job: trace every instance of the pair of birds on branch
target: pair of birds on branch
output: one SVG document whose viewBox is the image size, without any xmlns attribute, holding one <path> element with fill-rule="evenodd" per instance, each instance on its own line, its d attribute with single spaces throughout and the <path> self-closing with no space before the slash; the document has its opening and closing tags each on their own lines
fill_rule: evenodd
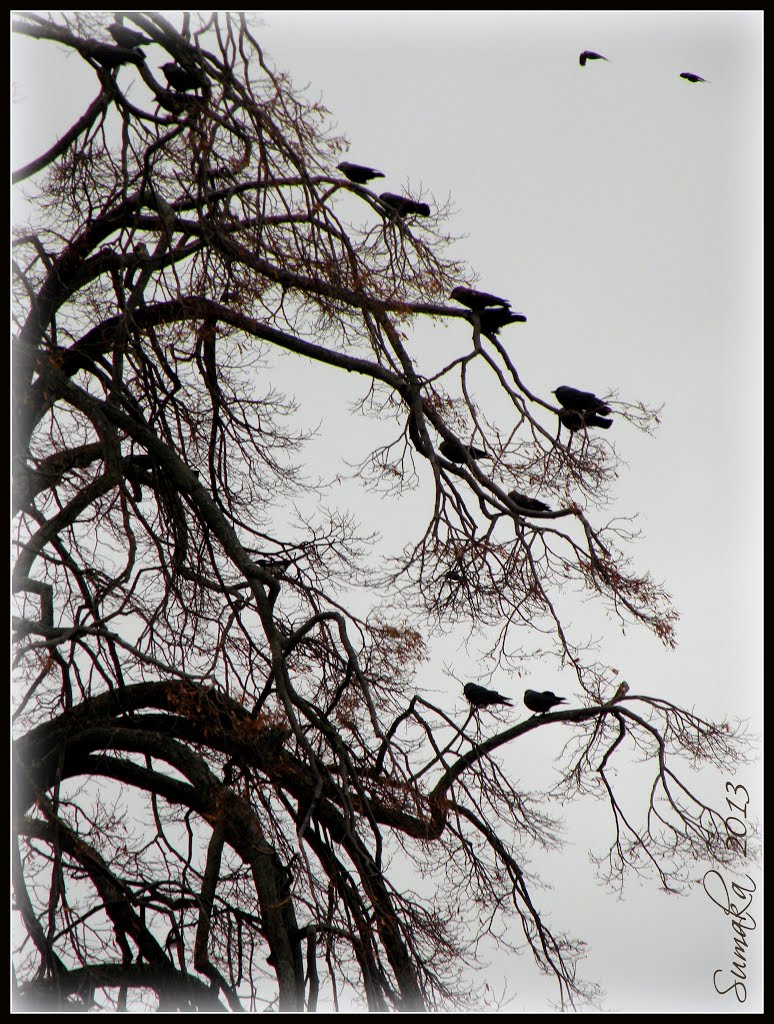
<svg viewBox="0 0 774 1024">
<path fill-rule="evenodd" d="M 466 464 L 469 458 L 474 459 L 492 459 L 491 455 L 483 450 L 472 445 L 466 446 L 457 440 L 443 439 L 439 446 L 439 452 L 450 461 L 456 464 Z M 544 512 L 549 513 L 553 511 L 549 506 L 537 498 L 532 498 L 513 489 L 508 495 L 512 502 L 519 507 L 519 511 L 525 512 L 538 513 Z"/>
<path fill-rule="evenodd" d="M 388 192 L 379 194 L 379 199 L 390 214 L 396 217 L 402 217 L 414 214 L 426 217 L 430 216 L 431 210 L 427 203 L 416 201 L 404 196 Z M 342 161 L 337 166 L 347 179 L 357 184 L 364 185 L 373 179 L 385 177 L 384 173 L 365 165 L 361 165 L 346 161 Z"/>
<path fill-rule="evenodd" d="M 139 66 L 145 63 L 145 56 L 140 47 L 152 43 L 151 39 L 140 32 L 126 27 L 120 21 L 116 21 L 108 27 L 108 31 L 116 43 L 117 47 L 94 41 L 89 41 L 83 45 L 83 52 L 90 56 L 104 67 L 112 70 L 126 63 L 132 63 Z"/>
<path fill-rule="evenodd" d="M 128 27 L 117 20 L 107 28 L 117 45 L 116 47 L 95 41 L 84 42 L 79 48 L 83 54 L 90 57 L 106 69 L 113 70 L 124 64 L 131 63 L 141 67 L 145 62 L 145 56 L 140 46 L 152 44 L 153 40 L 141 32 Z M 201 72 L 183 67 L 172 61 L 160 66 L 170 87 L 178 92 L 186 92 L 204 88 L 206 84 L 206 76 Z M 168 102 L 161 104 L 169 109 Z"/>
<path fill-rule="evenodd" d="M 593 393 L 563 385 L 553 391 L 562 408 L 557 414 L 561 424 L 571 431 L 593 427 L 608 429 L 612 426 L 612 419 L 604 418 L 612 412 L 611 407 Z"/>
<path fill-rule="evenodd" d="M 181 92 L 185 92 L 203 88 L 206 83 L 203 74 L 183 67 L 174 62 L 168 62 L 160 66 L 170 87 Z M 119 46 L 125 48 L 135 50 L 144 62 L 144 56 L 139 47 L 150 44 L 154 41 L 139 31 L 130 28 L 118 21 L 116 21 L 108 27 L 108 31 Z"/>
<path fill-rule="evenodd" d="M 492 294 L 458 285 L 449 296 L 479 315 L 481 328 L 486 333 L 496 333 L 503 327 L 515 322 L 526 322 L 526 315 L 510 312 L 510 302 Z M 430 209 L 428 205 L 396 194 L 387 192 L 379 194 L 379 198 L 386 207 L 397 216 L 416 214 L 424 216 L 430 216 Z M 347 179 L 357 184 L 363 185 L 376 178 L 384 177 L 383 172 L 366 165 L 361 165 L 347 161 L 342 161 L 337 166 Z"/>
<path fill-rule="evenodd" d="M 478 316 L 481 330 L 486 334 L 497 334 L 501 328 L 516 322 L 526 322 L 526 316 L 520 313 L 515 313 L 510 310 L 511 302 L 495 295 L 464 286 L 456 286 L 450 294 L 450 298 L 465 306 Z"/>
<path fill-rule="evenodd" d="M 114 46 L 94 40 L 82 40 L 75 46 L 82 55 L 89 57 L 108 70 L 113 70 L 125 64 L 132 64 L 139 66 L 145 63 L 145 55 L 139 48 L 140 43 L 151 43 L 149 39 L 140 32 L 136 32 L 124 26 L 118 20 L 107 29 L 118 46 Z"/>
<path fill-rule="evenodd" d="M 579 59 L 580 66 L 584 67 L 589 60 L 602 60 L 609 61 L 609 58 L 590 50 L 585 50 L 580 54 Z M 679 77 L 695 84 L 701 82 L 707 83 L 707 80 L 696 74 L 689 72 L 681 72 Z"/>
<path fill-rule="evenodd" d="M 477 710 L 491 706 L 501 705 L 512 706 L 512 701 L 497 692 L 474 683 L 467 683 L 463 688 L 464 694 L 473 708 Z M 557 705 L 567 702 L 565 698 L 559 697 L 550 691 L 538 691 L 527 689 L 524 694 L 524 703 L 527 708 L 535 713 L 545 714 Z"/>
<path fill-rule="evenodd" d="M 612 426 L 613 421 L 607 417 L 612 411 L 611 407 L 593 393 L 562 385 L 553 391 L 562 408 L 557 412 L 560 423 L 571 431 L 593 427 L 608 429 Z M 491 455 L 484 450 L 473 445 L 465 445 L 457 439 L 444 439 L 439 446 L 440 453 L 450 461 L 456 464 L 465 464 L 470 460 L 492 459 Z M 533 508 L 532 511 L 551 511 L 547 506 L 543 508 Z M 512 492 L 511 497 L 518 492 Z"/>
</svg>

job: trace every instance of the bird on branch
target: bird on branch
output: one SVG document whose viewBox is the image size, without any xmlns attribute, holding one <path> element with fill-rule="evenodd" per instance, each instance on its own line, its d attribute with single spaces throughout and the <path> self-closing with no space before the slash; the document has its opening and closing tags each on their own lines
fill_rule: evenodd
<svg viewBox="0 0 774 1024">
<path fill-rule="evenodd" d="M 116 21 L 108 27 L 108 31 L 119 46 L 129 48 L 134 48 L 152 43 L 151 39 L 140 32 L 132 29 Z"/>
<path fill-rule="evenodd" d="M 363 185 L 375 178 L 382 178 L 386 176 L 383 173 L 373 168 L 363 165 L 353 163 L 346 161 L 342 161 L 336 166 L 342 172 L 347 179 L 355 183 Z"/>
<path fill-rule="evenodd" d="M 559 697 L 550 691 L 545 691 L 541 692 L 527 689 L 524 694 L 524 703 L 527 708 L 535 713 L 545 714 L 551 710 L 556 705 L 566 702 L 565 698 Z"/>
<path fill-rule="evenodd" d="M 535 512 L 554 512 L 550 507 L 539 499 L 530 497 L 515 490 L 509 492 L 508 496 L 514 504 L 518 506 L 520 511 Z"/>
<path fill-rule="evenodd" d="M 409 198 L 387 192 L 380 194 L 379 198 L 387 209 L 398 217 L 402 217 L 411 214 L 415 214 L 427 217 L 431 213 L 429 205 L 425 203 L 415 201 Z"/>
<path fill-rule="evenodd" d="M 512 706 L 512 701 L 495 691 L 486 688 L 474 683 L 467 683 L 463 688 L 464 695 L 475 709 L 479 709 L 494 705 L 501 705 Z"/>
<path fill-rule="evenodd" d="M 502 308 L 486 308 L 475 313 L 479 316 L 480 329 L 485 334 L 492 335 L 496 335 L 501 328 L 517 322 L 527 322 L 527 317 L 520 313 L 513 313 L 510 309 Z M 471 318 L 473 314 L 471 314 L 467 317 L 473 322 Z"/>
<path fill-rule="evenodd" d="M 509 308 L 512 304 L 507 300 L 503 299 L 495 295 L 463 286 L 456 286 L 450 294 L 450 297 L 458 302 L 474 311 L 478 312 L 492 306 L 500 306 Z"/>
<path fill-rule="evenodd" d="M 132 63 L 139 66 L 145 63 L 145 57 L 142 51 L 129 48 L 113 46 L 99 42 L 85 41 L 78 44 L 77 48 L 82 55 L 89 57 L 105 68 L 113 70 L 124 64 Z"/>
<path fill-rule="evenodd" d="M 608 419 L 591 412 L 584 412 L 567 409 L 562 409 L 557 412 L 560 423 L 572 432 L 590 427 L 598 427 L 604 429 L 609 429 L 613 423 L 612 419 Z"/>
<path fill-rule="evenodd" d="M 607 415 L 612 412 L 611 407 L 593 393 L 579 390 L 568 386 L 560 386 L 552 392 L 564 408 L 581 412 L 589 412 Z"/>
<path fill-rule="evenodd" d="M 184 92 L 203 88 L 204 84 L 204 78 L 200 73 L 195 73 L 172 62 L 168 62 L 160 66 L 170 86 L 176 90 Z"/>
<path fill-rule="evenodd" d="M 493 457 L 485 451 L 472 445 L 467 447 L 457 440 L 450 440 L 444 439 L 439 446 L 439 451 L 450 461 L 457 464 L 465 464 L 470 459 L 490 459 Z"/>
</svg>

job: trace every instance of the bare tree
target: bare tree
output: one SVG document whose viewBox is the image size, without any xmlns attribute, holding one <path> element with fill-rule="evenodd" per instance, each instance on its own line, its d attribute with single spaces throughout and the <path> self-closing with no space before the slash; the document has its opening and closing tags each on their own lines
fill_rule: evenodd
<svg viewBox="0 0 774 1024">
<path fill-rule="evenodd" d="M 384 198 L 334 170 L 344 144 L 327 133 L 325 111 L 305 101 L 266 61 L 245 17 L 226 15 L 176 28 L 158 13 L 125 17 L 150 40 L 145 50 L 112 44 L 100 17 L 22 14 L 14 31 L 69 49 L 93 69 L 95 98 L 52 147 L 14 175 L 28 202 L 29 222 L 17 229 L 14 255 L 15 831 L 13 887 L 20 928 L 14 967 L 19 1004 L 60 1008 L 309 1009 L 357 1000 L 372 1010 L 464 1007 L 470 991 L 461 969 L 488 931 L 554 977 L 562 1006 L 595 997 L 576 972 L 581 943 L 546 927 L 521 865 L 526 851 L 554 846 L 557 823 L 543 793 L 522 792 L 504 774 L 496 752 L 532 731 L 564 724 L 572 737 L 562 753 L 560 797 L 608 799 L 612 825 L 607 874 L 614 885 L 630 871 L 652 870 L 663 888 L 679 889 L 687 862 L 730 860 L 721 809 L 707 806 L 689 782 L 697 762 L 726 768 L 747 756 L 744 734 L 655 697 L 633 695 L 569 635 L 562 612 L 564 596 L 580 587 L 626 623 L 640 623 L 672 646 L 675 614 L 662 587 L 633 570 L 626 556 L 632 532 L 603 517 L 619 463 L 612 439 L 531 392 L 498 332 L 526 330 L 515 317 L 451 305 L 446 296 L 471 274 L 449 258 L 444 209 L 429 195 Z M 350 382 L 362 416 L 376 416 L 392 436 L 356 469 L 363 486 L 381 488 L 388 508 L 409 488 L 418 488 L 427 510 L 407 547 L 379 561 L 351 513 L 333 508 L 330 480 L 310 481 L 303 464 L 308 428 L 279 388 L 272 355 L 321 364 Z M 461 721 L 426 698 L 414 680 L 431 631 L 456 625 L 492 629 L 488 676 L 518 667 L 523 637 L 575 669 L 582 704 L 523 719 L 483 740 L 475 708 Z M 638 818 L 614 789 L 611 770 L 635 753 L 652 770 L 649 806 Z M 411 344 L 414 332 L 444 321 L 471 341 L 463 356 L 435 366 Z M 610 399 L 615 418 L 651 431 L 658 411 Z M 489 377 L 504 415 L 477 403 L 473 372 Z M 186 73 L 157 78 L 145 56 L 161 52 Z M 549 497 L 549 511 L 525 507 L 509 493 Z M 364 585 L 371 602 L 367 613 L 353 611 Z"/>
</svg>

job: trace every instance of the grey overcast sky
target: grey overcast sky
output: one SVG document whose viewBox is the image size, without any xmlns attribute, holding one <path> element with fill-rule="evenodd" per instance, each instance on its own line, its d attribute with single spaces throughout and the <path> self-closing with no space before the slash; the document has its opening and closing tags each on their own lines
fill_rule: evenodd
<svg viewBox="0 0 774 1024">
<path fill-rule="evenodd" d="M 418 193 L 434 207 L 450 201 L 455 255 L 466 260 L 483 288 L 508 297 L 529 319 L 503 336 L 527 386 L 545 398 L 561 383 L 663 407 L 662 426 L 652 438 L 617 420 L 614 441 L 626 463 L 610 514 L 639 517 L 634 561 L 665 583 L 680 614 L 677 651 L 666 651 L 643 629 L 622 629 L 594 607 L 579 604 L 572 614 L 576 635 L 598 637 L 601 657 L 618 668 L 635 693 L 658 694 L 710 717 L 740 716 L 759 732 L 762 701 L 762 11 L 274 11 L 268 10 L 257 33 L 271 61 L 328 108 L 350 146 L 345 158 L 384 170 L 384 190 Z M 679 899 L 660 894 L 653 880 L 628 886 L 620 899 L 597 884 L 587 853 L 603 853 L 610 841 L 609 822 L 600 804 L 562 809 L 566 824 L 562 853 L 525 867 L 550 887 L 536 894 L 553 927 L 588 940 L 584 974 L 605 987 L 604 1007 L 610 1011 L 747 1012 L 762 1008 L 762 937 L 750 936 L 748 997 L 744 1005 L 713 990 L 713 972 L 730 968 L 734 950 L 730 922 L 704 893 L 698 872 L 692 895 Z M 93 89 L 75 55 L 62 62 L 53 43 L 15 42 L 14 166 L 47 147 Z M 480 646 L 452 633 L 436 643 L 422 684 L 450 709 L 464 709 L 457 679 L 480 675 Z M 482 950 L 492 960 L 486 978 L 511 1009 L 550 1010 L 553 991 L 525 958 L 511 962 Z M 543 730 L 502 757 L 507 769 L 530 786 L 551 784 L 551 760 L 569 734 Z M 332 381 L 324 414 L 315 404 L 321 370 L 306 375 L 296 365 L 295 393 L 324 432 L 349 429 L 351 399 Z M 383 503 L 342 484 L 363 517 L 375 516 L 386 542 L 397 541 L 421 498 L 415 494 L 385 520 Z M 494 676 L 498 690 L 518 696 L 525 685 L 573 696 L 573 675 L 538 662 L 525 679 Z M 409 343 L 435 363 L 456 344 L 455 329 L 419 323 Z M 751 790 L 754 814 L 762 810 L 760 772 L 750 769 L 732 780 Z M 720 804 L 726 777 L 704 775 L 705 792 Z M 578 54 L 586 48 L 610 58 L 579 67 Z M 693 85 L 678 77 L 685 70 L 709 81 Z M 363 451 L 371 438 L 361 421 Z"/>
</svg>

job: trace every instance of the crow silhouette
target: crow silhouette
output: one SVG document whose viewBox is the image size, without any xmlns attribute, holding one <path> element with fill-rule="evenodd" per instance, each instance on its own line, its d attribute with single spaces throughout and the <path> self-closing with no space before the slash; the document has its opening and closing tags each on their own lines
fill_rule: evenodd
<svg viewBox="0 0 774 1024">
<path fill-rule="evenodd" d="M 707 80 L 693 73 L 687 72 L 683 72 L 678 76 L 692 83 L 707 83 Z"/>
<path fill-rule="evenodd" d="M 386 192 L 379 195 L 379 198 L 387 209 L 398 216 L 401 217 L 411 214 L 417 214 L 425 217 L 430 216 L 430 208 L 428 204 L 415 201 L 409 198 Z"/>
<path fill-rule="evenodd" d="M 143 45 L 151 44 L 152 40 L 140 32 L 127 27 L 116 21 L 108 27 L 108 31 L 118 45 L 122 47 L 133 48 Z"/>
<path fill-rule="evenodd" d="M 599 413 L 603 415 L 610 414 L 613 409 L 593 393 L 579 390 L 568 386 L 559 386 L 553 393 L 564 408 L 581 412 Z"/>
<path fill-rule="evenodd" d="M 552 691 L 545 691 L 541 692 L 527 689 L 524 694 L 524 703 L 527 708 L 535 713 L 545 714 L 557 705 L 566 702 L 565 698 L 556 696 Z"/>
<path fill-rule="evenodd" d="M 145 57 L 142 51 L 130 48 L 114 46 L 98 42 L 86 41 L 78 44 L 79 52 L 90 57 L 102 66 L 112 70 L 124 64 L 131 63 L 139 66 L 145 63 Z"/>
<path fill-rule="evenodd" d="M 439 446 L 439 450 L 449 461 L 459 464 L 465 464 L 469 458 L 474 459 L 493 458 L 487 452 L 474 446 L 466 446 L 457 440 L 450 440 L 444 439 Z"/>
<path fill-rule="evenodd" d="M 579 59 L 580 66 L 585 66 L 587 60 L 598 60 L 600 59 L 608 61 L 609 59 L 598 53 L 586 50 L 580 54 Z"/>
<path fill-rule="evenodd" d="M 486 308 L 480 311 L 474 311 L 478 314 L 481 331 L 485 334 L 490 335 L 496 335 L 501 328 L 517 322 L 527 322 L 527 317 L 520 313 L 513 313 L 510 309 L 502 308 Z"/>
<path fill-rule="evenodd" d="M 530 497 L 515 490 L 509 492 L 508 496 L 514 504 L 518 506 L 520 510 L 531 512 L 552 512 L 553 510 L 546 504 L 539 499 Z"/>
<path fill-rule="evenodd" d="M 170 86 L 179 91 L 189 91 L 202 88 L 204 84 L 204 80 L 201 74 L 190 71 L 173 62 L 169 62 L 160 66 Z"/>
<path fill-rule="evenodd" d="M 493 705 L 501 705 L 512 706 L 512 702 L 508 699 L 497 692 L 486 688 L 474 683 L 467 683 L 463 688 L 464 695 L 473 707 L 478 709 Z"/>
<path fill-rule="evenodd" d="M 463 286 L 456 286 L 450 294 L 450 297 L 458 302 L 474 311 L 480 311 L 493 306 L 510 307 L 511 303 L 507 300 L 498 297 L 492 294 Z"/>
<path fill-rule="evenodd" d="M 571 431 L 574 431 L 591 427 L 598 427 L 604 429 L 609 429 L 612 425 L 613 421 L 602 417 L 595 413 L 579 411 L 568 409 L 560 409 L 557 414 L 561 424 Z"/>
<path fill-rule="evenodd" d="M 360 165 L 346 161 L 342 161 L 336 166 L 342 172 L 346 178 L 355 183 L 360 184 L 365 184 L 369 181 L 375 178 L 381 178 L 385 176 L 383 173 L 375 169 L 364 165 Z"/>
<path fill-rule="evenodd" d="M 197 102 L 197 98 L 189 95 L 183 92 L 177 92 L 169 90 L 161 90 L 155 93 L 155 97 L 158 104 L 166 110 L 175 115 L 179 114 L 188 109 Z"/>
</svg>

